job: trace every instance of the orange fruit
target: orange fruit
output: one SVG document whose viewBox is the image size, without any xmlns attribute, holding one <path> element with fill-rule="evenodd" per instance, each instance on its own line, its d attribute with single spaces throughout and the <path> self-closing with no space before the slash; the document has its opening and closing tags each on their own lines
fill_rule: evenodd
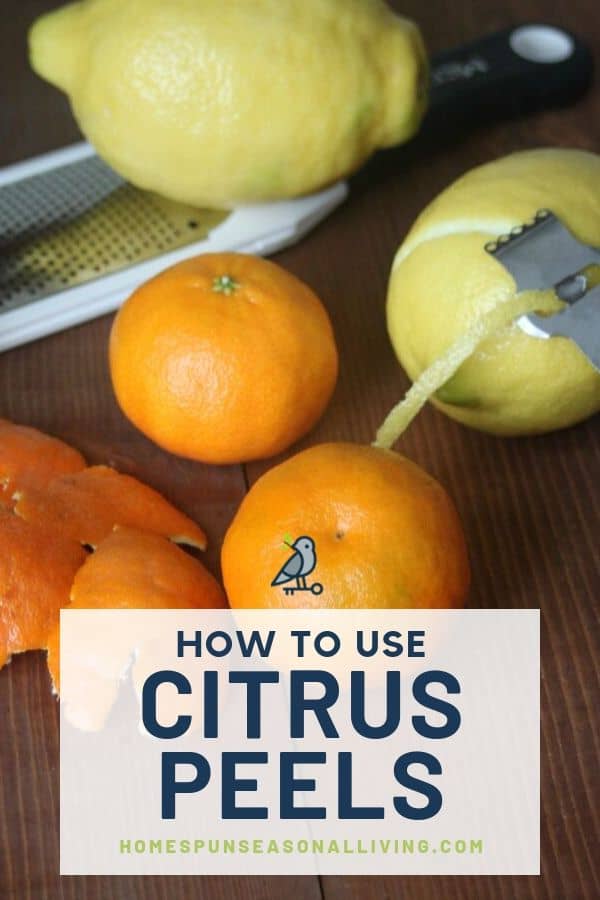
<svg viewBox="0 0 600 900">
<path fill-rule="evenodd" d="M 256 482 L 243 501 L 227 533 L 222 550 L 222 568 L 226 592 L 232 607 L 429 608 L 464 606 L 469 584 L 469 566 L 463 531 L 455 507 L 442 486 L 411 461 L 391 451 L 345 443 L 313 446 L 271 469 Z M 309 570 L 304 581 L 278 574 L 291 556 L 299 554 Z M 316 565 L 311 569 L 311 549 L 315 549 Z M 306 588 L 286 595 L 285 588 Z"/>
<path fill-rule="evenodd" d="M 103 609 L 222 608 L 227 606 L 223 591 L 215 579 L 200 562 L 160 535 L 120 526 L 102 541 L 77 572 L 71 586 L 69 608 L 86 609 Z M 57 617 L 47 642 L 49 668 L 55 690 L 59 690 L 59 623 Z M 111 649 L 108 645 L 105 652 L 110 655 Z"/>
<path fill-rule="evenodd" d="M 215 464 L 235 463 L 272 456 L 288 447 L 312 428 L 330 400 L 337 379 L 338 357 L 328 313 L 312 290 L 291 274 L 267 260 L 239 253 L 205 254 L 171 267 L 136 290 L 116 316 L 110 338 L 110 367 L 115 394 L 122 411 L 146 435 L 166 450 L 185 457 Z"/>
<path fill-rule="evenodd" d="M 10 500 L 14 492 L 27 487 L 42 489 L 55 477 L 82 470 L 86 464 L 80 453 L 68 445 L 59 440 L 30 427 L 18 425 L 0 418 L 0 499 Z"/>
<path fill-rule="evenodd" d="M 207 537 L 199 526 L 165 500 L 159 493 L 131 476 L 121 474 L 106 466 L 94 466 L 75 473 L 57 478 L 50 482 L 44 490 L 26 489 L 19 493 L 15 509 L 17 514 L 28 521 L 40 523 L 60 531 L 64 537 L 95 547 L 111 533 L 115 525 L 129 526 L 160 534 L 177 542 L 205 549 Z"/>
<path fill-rule="evenodd" d="M 69 540 L 58 530 L 39 523 L 28 523 L 8 510 L 0 508 L 0 668 L 8 661 L 12 654 L 46 647 L 49 630 L 58 620 L 60 608 L 68 602 L 70 588 L 76 572 L 82 564 L 86 555 L 80 544 Z"/>
</svg>

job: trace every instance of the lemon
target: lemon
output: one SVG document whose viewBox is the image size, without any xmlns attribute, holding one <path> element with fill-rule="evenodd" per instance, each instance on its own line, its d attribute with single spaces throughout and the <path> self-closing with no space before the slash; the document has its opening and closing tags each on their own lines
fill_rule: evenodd
<svg viewBox="0 0 600 900">
<path fill-rule="evenodd" d="M 518 226 L 531 221 L 539 209 L 550 208 L 578 239 L 589 245 L 600 246 L 600 156 L 585 151 L 547 148 L 516 153 L 470 171 L 438 196 L 420 215 L 395 257 L 389 283 L 387 309 L 389 334 L 398 358 L 412 381 L 449 353 L 459 359 L 462 336 L 475 336 L 477 321 L 483 322 L 504 306 L 515 309 L 516 283 L 502 264 L 485 250 L 486 243 Z M 431 398 L 433 403 L 451 417 L 477 429 L 501 435 L 536 434 L 567 427 L 592 415 L 600 409 L 600 376 L 573 341 L 559 337 L 543 339 L 526 334 L 509 314 L 510 321 L 479 343 L 452 376 Z M 520 294 L 523 309 L 537 308 L 547 313 L 562 306 L 552 290 Z"/>
<path fill-rule="evenodd" d="M 380 0 L 252 0 L 82 0 L 46 14 L 35 22 L 30 33 L 30 57 L 34 71 L 68 93 L 81 130 L 111 166 L 134 184 L 188 204 L 223 207 L 293 196 L 313 191 L 355 170 L 374 150 L 407 140 L 418 128 L 426 106 L 427 68 L 420 32 L 412 22 L 396 15 Z"/>
</svg>

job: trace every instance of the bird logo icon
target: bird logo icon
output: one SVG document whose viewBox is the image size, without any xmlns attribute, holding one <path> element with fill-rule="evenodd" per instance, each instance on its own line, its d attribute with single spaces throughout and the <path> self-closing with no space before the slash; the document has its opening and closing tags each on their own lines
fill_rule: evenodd
<svg viewBox="0 0 600 900">
<path fill-rule="evenodd" d="M 298 591 L 308 591 L 316 595 L 323 593 L 323 585 L 317 581 L 307 585 L 307 576 L 313 572 L 317 564 L 317 557 L 315 543 L 311 537 L 303 535 L 292 543 L 288 537 L 284 538 L 284 544 L 294 551 L 281 568 L 271 583 L 272 587 L 284 585 L 284 594 L 291 595 Z"/>
</svg>

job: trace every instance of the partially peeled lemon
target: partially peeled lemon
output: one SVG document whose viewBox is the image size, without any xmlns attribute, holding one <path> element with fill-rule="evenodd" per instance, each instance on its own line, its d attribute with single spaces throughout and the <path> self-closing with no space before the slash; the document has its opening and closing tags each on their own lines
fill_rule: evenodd
<svg viewBox="0 0 600 900">
<path fill-rule="evenodd" d="M 395 257 L 389 284 L 387 308 L 389 334 L 399 360 L 414 384 L 403 405 L 396 409 L 378 435 L 378 444 L 390 446 L 427 398 L 448 415 L 474 428 L 500 435 L 536 434 L 564 428 L 583 420 L 600 410 L 600 375 L 574 342 L 561 336 L 544 339 L 526 334 L 517 323 L 520 315 L 531 310 L 550 315 L 562 306 L 553 290 L 517 292 L 515 282 L 504 266 L 484 249 L 488 242 L 533 219 L 539 209 L 551 209 L 581 242 L 600 247 L 600 156 L 579 150 L 539 149 L 517 153 L 471 170 L 437 197 L 420 215 Z"/>
</svg>

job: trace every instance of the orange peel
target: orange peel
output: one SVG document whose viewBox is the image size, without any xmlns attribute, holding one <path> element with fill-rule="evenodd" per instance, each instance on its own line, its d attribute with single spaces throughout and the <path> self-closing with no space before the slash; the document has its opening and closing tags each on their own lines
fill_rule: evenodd
<svg viewBox="0 0 600 900">
<path fill-rule="evenodd" d="M 60 530 L 64 536 L 94 548 L 110 535 L 115 526 L 126 526 L 162 535 L 178 543 L 186 544 L 204 550 L 206 546 L 206 535 L 198 525 L 174 507 L 158 492 L 131 476 L 122 474 L 107 466 L 95 466 L 51 480 L 45 490 L 26 488 L 18 493 L 14 512 L 29 522 L 43 523 L 50 528 Z"/>
<path fill-rule="evenodd" d="M 75 576 L 70 593 L 70 609 L 152 609 L 225 608 L 227 604 L 224 593 L 216 580 L 203 564 L 160 535 L 127 527 L 119 527 L 100 543 L 96 551 L 88 557 Z M 48 665 L 55 692 L 59 691 L 59 625 L 57 620 L 47 640 Z M 112 649 L 108 645 L 105 652 L 109 657 Z M 107 665 L 107 670 L 112 670 L 115 666 Z"/>
<path fill-rule="evenodd" d="M 0 668 L 4 665 L 14 653 L 46 648 L 49 631 L 59 619 L 59 609 L 68 602 L 70 589 L 75 574 L 85 560 L 85 551 L 78 542 L 71 541 L 59 532 L 42 524 L 24 521 L 9 510 L 0 507 Z"/>
<path fill-rule="evenodd" d="M 8 503 L 15 491 L 20 491 L 26 488 L 45 489 L 50 481 L 57 477 L 77 472 L 85 468 L 85 460 L 79 452 L 64 442 L 30 427 L 15 424 L 5 419 L 0 419 L 0 500 Z"/>
</svg>

